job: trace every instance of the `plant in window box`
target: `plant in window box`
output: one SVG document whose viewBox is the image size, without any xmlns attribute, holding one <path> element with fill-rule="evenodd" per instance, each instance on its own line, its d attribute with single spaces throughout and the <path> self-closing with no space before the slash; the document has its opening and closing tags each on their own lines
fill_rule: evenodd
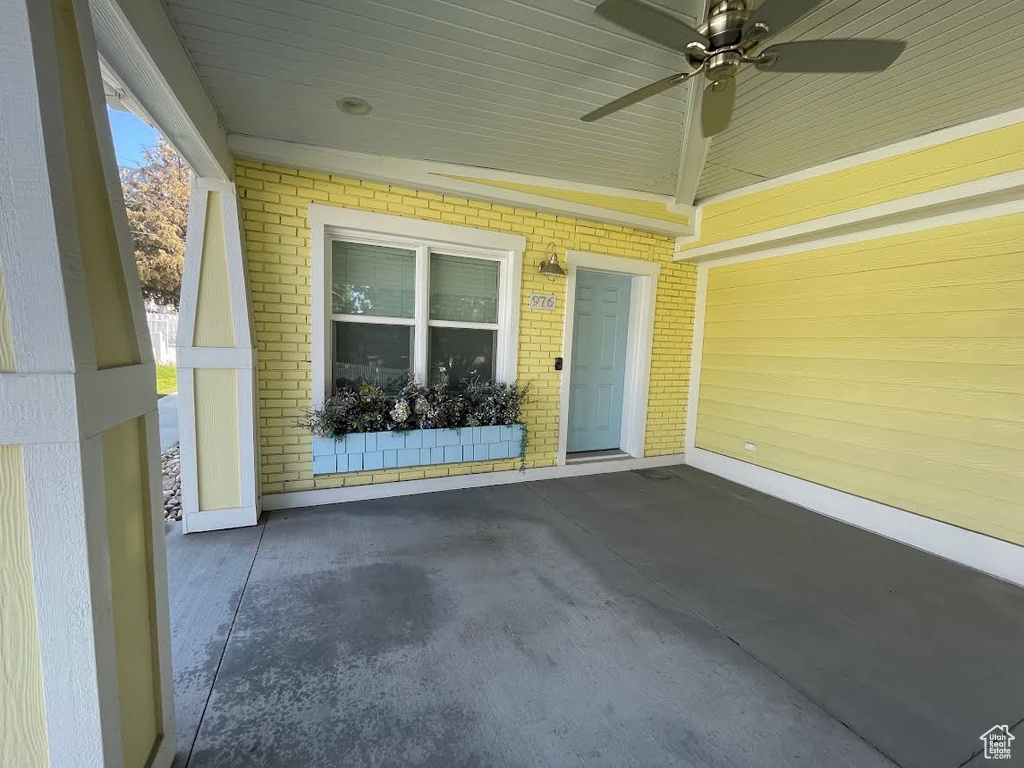
<svg viewBox="0 0 1024 768">
<path fill-rule="evenodd" d="M 446 374 L 442 370 L 432 386 L 423 386 L 410 379 L 398 393 L 389 395 L 379 388 L 365 383 L 359 387 L 339 385 L 337 392 L 322 408 L 314 409 L 303 424 L 314 433 L 314 473 L 318 474 L 473 461 L 518 458 L 523 462 L 526 442 L 521 410 L 529 387 L 474 379 L 459 390 L 451 388 Z"/>
</svg>

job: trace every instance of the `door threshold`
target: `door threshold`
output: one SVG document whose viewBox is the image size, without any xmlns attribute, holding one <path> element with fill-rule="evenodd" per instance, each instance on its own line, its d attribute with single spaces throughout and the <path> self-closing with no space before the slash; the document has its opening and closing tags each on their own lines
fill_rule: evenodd
<svg viewBox="0 0 1024 768">
<path fill-rule="evenodd" d="M 632 458 L 629 454 L 619 449 L 610 449 L 606 450 L 584 451 L 569 453 L 566 456 L 566 464 L 578 464 L 599 461 L 606 461 L 623 460 Z"/>
</svg>

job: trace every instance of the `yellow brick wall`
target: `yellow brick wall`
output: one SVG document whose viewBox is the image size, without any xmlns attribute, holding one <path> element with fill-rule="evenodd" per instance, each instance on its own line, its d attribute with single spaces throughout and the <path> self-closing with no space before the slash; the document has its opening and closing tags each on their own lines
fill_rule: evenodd
<svg viewBox="0 0 1024 768">
<path fill-rule="evenodd" d="M 258 384 L 260 405 L 261 479 L 263 493 L 386 482 L 518 468 L 518 459 L 319 476 L 312 476 L 311 435 L 298 424 L 311 403 L 311 262 L 308 204 L 314 202 L 522 235 L 527 238 L 521 293 L 518 375 L 520 383 L 530 383 L 530 395 L 524 414 L 529 436 L 526 466 L 541 467 L 556 464 L 560 373 L 553 370 L 553 358 L 561 355 L 565 280 L 548 281 L 536 271 L 549 243 L 554 242 L 563 261 L 567 248 L 661 262 L 655 321 L 646 446 L 646 456 L 680 453 L 683 448 L 696 278 L 695 266 L 672 261 L 673 239 L 628 228 L 326 174 L 278 167 L 242 160 L 237 163 L 237 182 L 243 213 L 248 267 L 259 356 Z M 556 312 L 529 311 L 528 294 L 533 290 L 557 293 Z"/>
</svg>

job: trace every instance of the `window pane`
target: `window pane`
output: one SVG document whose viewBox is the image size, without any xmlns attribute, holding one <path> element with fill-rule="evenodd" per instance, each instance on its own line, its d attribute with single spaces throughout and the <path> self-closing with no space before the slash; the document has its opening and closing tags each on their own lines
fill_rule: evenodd
<svg viewBox="0 0 1024 768">
<path fill-rule="evenodd" d="M 458 388 L 475 379 L 493 380 L 495 375 L 494 362 L 497 331 L 475 329 L 430 327 L 429 347 L 431 379 L 432 384 L 438 382 L 440 370 L 448 371 L 450 383 L 453 388 Z"/>
<path fill-rule="evenodd" d="M 335 338 L 334 361 L 334 377 L 335 387 L 348 386 L 359 386 L 365 382 L 380 387 L 389 392 L 396 392 L 404 386 L 411 368 L 414 329 L 410 326 L 380 325 L 335 322 L 334 326 Z"/>
<path fill-rule="evenodd" d="M 436 320 L 493 323 L 497 322 L 499 272 L 500 264 L 496 261 L 436 254 L 430 254 L 430 318 Z"/>
<path fill-rule="evenodd" d="M 415 252 L 411 250 L 334 241 L 332 245 L 332 312 L 336 314 L 349 314 L 413 318 L 415 303 Z"/>
</svg>

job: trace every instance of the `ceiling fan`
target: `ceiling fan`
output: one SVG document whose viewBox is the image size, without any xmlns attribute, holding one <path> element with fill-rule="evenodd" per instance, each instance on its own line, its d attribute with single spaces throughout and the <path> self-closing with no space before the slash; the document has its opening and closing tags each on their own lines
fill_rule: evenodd
<svg viewBox="0 0 1024 768">
<path fill-rule="evenodd" d="M 756 50 L 769 38 L 781 32 L 826 0 L 766 0 L 757 10 L 750 11 L 750 0 L 713 0 L 705 22 L 695 30 L 672 15 L 641 0 L 605 0 L 595 9 L 598 14 L 624 28 L 662 45 L 685 54 L 692 71 L 675 74 L 645 86 L 584 115 L 582 121 L 592 122 L 674 87 L 702 73 L 708 81 L 702 102 L 701 125 L 704 136 L 711 137 L 724 131 L 729 126 L 736 95 L 736 75 L 744 64 L 753 64 L 759 71 L 794 73 L 835 73 L 880 72 L 892 65 L 907 46 L 904 41 L 847 39 L 800 41 L 771 45 L 760 51 Z"/>
</svg>

